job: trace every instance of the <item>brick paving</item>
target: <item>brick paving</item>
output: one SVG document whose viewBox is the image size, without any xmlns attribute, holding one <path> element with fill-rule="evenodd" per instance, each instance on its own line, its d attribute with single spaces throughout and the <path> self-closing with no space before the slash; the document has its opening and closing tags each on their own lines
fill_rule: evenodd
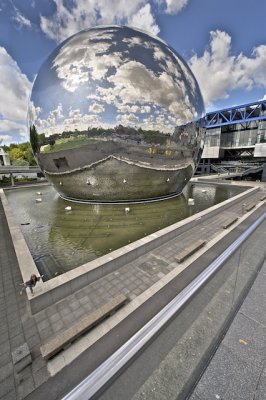
<svg viewBox="0 0 266 400">
<path fill-rule="evenodd" d="M 0 331 L 0 400 L 22 399 L 36 387 L 40 385 L 49 378 L 46 365 L 41 356 L 39 348 L 41 343 L 41 339 L 36 321 L 31 315 L 26 297 L 19 294 L 21 280 L 21 276 L 14 249 L 1 202 L 0 203 L 0 302 L 0 316 L 1 320 Z M 32 364 L 24 369 L 19 375 L 15 373 L 12 358 L 12 352 L 25 342 L 28 343 L 32 358 Z"/>
<path fill-rule="evenodd" d="M 0 313 L 1 320 L 0 333 L 0 400 L 22 399 L 49 378 L 46 364 L 40 354 L 40 345 L 50 338 L 64 330 L 86 314 L 102 305 L 111 297 L 124 293 L 132 300 L 154 284 L 176 267 L 175 256 L 185 245 L 199 238 L 199 230 L 206 241 L 210 240 L 223 231 L 223 224 L 231 215 L 242 216 L 242 202 L 240 201 L 228 210 L 203 222 L 199 221 L 198 225 L 150 252 L 127 264 L 117 270 L 36 314 L 32 317 L 25 294 L 19 296 L 19 285 L 21 278 L 19 268 L 1 202 L 0 203 Z M 25 368 L 20 374 L 16 375 L 12 361 L 12 351 L 25 342 L 28 344 L 33 361 L 31 365 Z M 252 195 L 252 201 L 259 201 L 261 192 Z"/>
</svg>

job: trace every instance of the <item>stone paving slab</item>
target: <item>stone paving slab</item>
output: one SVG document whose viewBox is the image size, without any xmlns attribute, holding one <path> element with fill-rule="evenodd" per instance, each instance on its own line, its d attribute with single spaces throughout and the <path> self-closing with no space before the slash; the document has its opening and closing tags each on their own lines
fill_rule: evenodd
<svg viewBox="0 0 266 400">
<path fill-rule="evenodd" d="M 266 396 L 266 321 L 265 317 L 266 297 L 265 293 L 266 275 L 266 260 L 257 278 L 218 349 L 189 399 L 192 400 L 209 400 L 213 399 L 230 400 L 265 400 Z"/>
<path fill-rule="evenodd" d="M 37 329 L 37 325 L 34 319 L 31 315 L 27 299 L 19 294 L 20 289 L 19 284 L 22 280 L 15 253 L 1 202 L 0 203 L 0 287 L 1 292 L 0 299 L 0 315 L 1 319 L 0 334 L 0 400 L 14 399 L 18 400 L 23 398 L 35 388 L 49 378 L 49 374 L 45 363 L 42 359 L 41 361 L 39 351 L 35 348 L 40 346 L 41 340 Z M 12 352 L 25 342 L 28 344 L 32 359 L 31 365 L 23 369 L 20 373 L 16 373 L 15 369 L 15 365 L 12 361 Z M 39 372 L 42 367 L 41 377 L 38 381 L 34 379 L 34 375 Z"/>
</svg>

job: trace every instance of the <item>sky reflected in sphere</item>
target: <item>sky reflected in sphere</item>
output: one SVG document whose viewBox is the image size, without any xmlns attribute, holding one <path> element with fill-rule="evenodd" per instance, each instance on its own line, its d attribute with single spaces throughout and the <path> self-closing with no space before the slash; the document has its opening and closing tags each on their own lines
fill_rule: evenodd
<svg viewBox="0 0 266 400">
<path fill-rule="evenodd" d="M 204 106 L 198 85 L 188 66 L 176 52 L 160 39 L 138 30 L 127 27 L 105 26 L 83 31 L 69 38 L 56 48 L 40 69 L 33 86 L 29 111 L 30 140 L 37 160 L 45 174 L 63 197 L 73 199 L 103 201 L 138 200 L 162 197 L 181 192 L 193 173 L 199 157 L 199 151 L 202 146 L 203 133 L 198 122 L 204 113 Z"/>
</svg>

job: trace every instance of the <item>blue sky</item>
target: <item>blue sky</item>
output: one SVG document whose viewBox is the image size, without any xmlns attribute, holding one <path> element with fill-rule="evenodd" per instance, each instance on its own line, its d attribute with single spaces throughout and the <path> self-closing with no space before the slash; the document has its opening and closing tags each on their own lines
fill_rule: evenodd
<svg viewBox="0 0 266 400">
<path fill-rule="evenodd" d="M 265 26 L 266 0 L 222 0 L 59 0 L 0 0 L 0 138 L 3 144 L 26 141 L 28 137 L 26 123 L 27 107 L 33 81 L 41 65 L 60 42 L 80 30 L 103 24 L 123 24 L 137 27 L 157 35 L 165 41 L 186 60 L 198 81 L 204 99 L 206 111 L 217 109 L 259 100 L 266 96 L 266 33 Z"/>
</svg>

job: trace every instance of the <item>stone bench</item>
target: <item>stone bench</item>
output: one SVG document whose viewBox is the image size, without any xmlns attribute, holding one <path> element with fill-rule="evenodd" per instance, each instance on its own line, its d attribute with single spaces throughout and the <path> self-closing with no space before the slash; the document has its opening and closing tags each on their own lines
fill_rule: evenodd
<svg viewBox="0 0 266 400">
<path fill-rule="evenodd" d="M 256 203 L 251 203 L 247 205 L 246 205 L 245 209 L 247 212 L 251 210 L 256 207 Z"/>
<path fill-rule="evenodd" d="M 224 223 L 223 228 L 224 229 L 226 229 L 235 223 L 238 219 L 238 217 L 234 217 L 230 219 L 229 219 Z"/>
<path fill-rule="evenodd" d="M 41 346 L 40 349 L 42 356 L 46 361 L 76 339 L 87 331 L 92 328 L 104 319 L 109 316 L 119 308 L 125 304 L 127 300 L 127 296 L 121 294 L 113 298 L 96 310 L 90 314 L 82 318 L 67 329 L 63 332 L 58 333 L 57 335 L 52 338 L 46 343 Z"/>
<path fill-rule="evenodd" d="M 186 259 L 193 254 L 198 250 L 203 247 L 206 243 L 206 241 L 202 240 L 198 240 L 189 246 L 185 248 L 176 256 L 175 257 L 176 261 L 179 263 L 183 262 Z"/>
</svg>

